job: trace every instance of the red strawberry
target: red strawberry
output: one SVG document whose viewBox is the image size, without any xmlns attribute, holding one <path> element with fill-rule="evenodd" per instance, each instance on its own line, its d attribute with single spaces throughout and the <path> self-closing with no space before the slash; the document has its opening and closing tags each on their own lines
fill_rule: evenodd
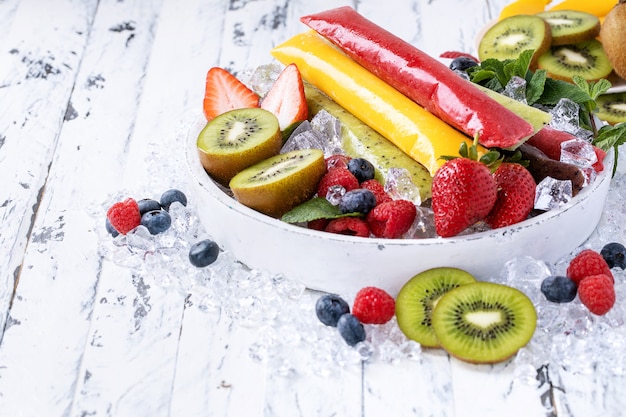
<svg viewBox="0 0 626 417">
<path fill-rule="evenodd" d="M 204 96 L 203 108 L 205 116 L 208 121 L 227 111 L 240 108 L 248 108 L 259 107 L 259 98 L 257 94 L 251 90 L 233 75 L 223 68 L 217 67 L 212 67 L 208 72 L 206 77 L 205 98 Z"/>
<path fill-rule="evenodd" d="M 383 185 L 379 181 L 375 179 L 370 179 L 372 180 L 367 180 L 360 183 L 360 188 L 368 189 L 373 193 L 376 198 L 376 203 L 377 205 L 381 204 L 385 202 L 392 201 L 392 198 L 386 192 Z"/>
<path fill-rule="evenodd" d="M 307 223 L 307 228 L 314 230 L 322 231 L 325 229 L 329 222 L 329 220 L 325 218 L 322 218 L 318 219 L 312 220 Z"/>
<path fill-rule="evenodd" d="M 285 67 L 261 102 L 261 107 L 271 112 L 277 116 L 280 128 L 283 132 L 295 126 L 295 123 L 307 120 L 308 114 L 308 108 L 304 91 L 304 84 L 300 72 L 295 64 L 291 64 Z"/>
<path fill-rule="evenodd" d="M 612 279 L 608 276 L 603 274 L 599 274 L 586 277 L 578 284 L 578 294 L 582 304 L 586 306 L 589 310 L 591 312 L 597 315 L 604 315 L 612 308 L 615 302 L 616 295 Z"/>
<path fill-rule="evenodd" d="M 352 313 L 361 323 L 370 324 L 383 324 L 392 319 L 395 314 L 395 301 L 393 297 L 385 291 L 376 287 L 365 287 L 358 291 L 355 297 L 352 309 Z"/>
<path fill-rule="evenodd" d="M 317 193 L 320 198 L 325 198 L 330 187 L 338 185 L 343 187 L 347 191 L 355 189 L 359 187 L 359 183 L 355 176 L 346 168 L 336 168 L 327 172 L 321 179 L 318 185 Z"/>
<path fill-rule="evenodd" d="M 434 215 L 435 228 L 439 236 L 444 237 L 456 236 L 468 227 L 487 216 L 494 206 L 497 196 L 496 182 L 489 169 L 485 164 L 465 157 L 450 159 L 438 169 L 433 177 L 432 188 L 432 208 Z"/>
<path fill-rule="evenodd" d="M 107 217 L 111 225 L 120 233 L 124 235 L 140 225 L 141 221 L 141 216 L 138 204 L 135 199 L 129 198 L 121 202 L 117 202 L 110 207 L 107 212 Z"/>
<path fill-rule="evenodd" d="M 347 235 L 351 236 L 366 237 L 370 237 L 370 231 L 366 221 L 357 217 L 344 217 L 331 220 L 325 229 L 326 232 Z"/>
<path fill-rule="evenodd" d="M 593 275 L 603 274 L 609 276 L 612 280 L 614 279 L 609 265 L 601 254 L 591 249 L 585 249 L 578 253 L 570 262 L 566 271 L 566 275 L 578 285 L 585 277 Z"/>
<path fill-rule="evenodd" d="M 489 214 L 484 221 L 494 229 L 511 225 L 517 223 L 526 219 L 534 207 L 536 184 L 532 175 L 524 166 L 516 163 L 502 163 L 497 169 L 494 176 L 498 189 L 497 199 L 495 205 Z"/>
<path fill-rule="evenodd" d="M 385 238 L 399 238 L 410 229 L 417 215 L 417 210 L 414 204 L 407 200 L 394 200 L 379 204 L 367 214 L 367 221 L 371 231 L 375 236 Z"/>
</svg>

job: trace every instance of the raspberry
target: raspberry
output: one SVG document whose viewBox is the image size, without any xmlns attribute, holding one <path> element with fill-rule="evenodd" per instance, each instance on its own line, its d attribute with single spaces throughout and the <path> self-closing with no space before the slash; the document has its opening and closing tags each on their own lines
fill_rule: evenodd
<svg viewBox="0 0 626 417">
<path fill-rule="evenodd" d="M 320 198 L 325 198 L 328 192 L 329 188 L 336 185 L 341 186 L 347 191 L 355 189 L 359 187 L 359 183 L 355 176 L 346 168 L 342 168 L 338 167 L 327 172 L 321 179 L 318 185 L 317 193 Z"/>
<path fill-rule="evenodd" d="M 616 296 L 612 278 L 604 274 L 597 274 L 588 276 L 582 279 L 578 286 L 578 294 L 581 301 L 593 314 L 600 315 L 606 314 L 614 305 Z"/>
<path fill-rule="evenodd" d="M 325 161 L 327 172 L 335 168 L 346 168 L 347 170 L 347 165 L 351 158 L 349 156 L 341 154 L 333 154 L 326 158 L 325 157 Z"/>
<path fill-rule="evenodd" d="M 322 218 L 318 219 L 312 220 L 307 223 L 307 228 L 308 228 L 313 230 L 324 231 L 327 226 L 329 222 L 329 220 L 325 218 Z"/>
<path fill-rule="evenodd" d="M 352 309 L 352 314 L 359 319 L 362 323 L 369 324 L 383 324 L 389 321 L 395 314 L 395 302 L 394 298 L 382 289 L 375 287 L 364 287 L 356 295 Z"/>
<path fill-rule="evenodd" d="M 417 210 L 414 204 L 407 200 L 394 200 L 380 204 L 370 211 L 367 216 L 367 222 L 371 231 L 375 236 L 385 238 L 399 238 L 410 229 L 417 215 Z"/>
<path fill-rule="evenodd" d="M 388 201 L 393 199 L 385 192 L 384 187 L 379 181 L 375 179 L 370 180 L 364 181 L 360 183 L 360 188 L 369 189 L 375 196 L 377 205 L 381 204 Z"/>
<path fill-rule="evenodd" d="M 364 237 L 370 237 L 370 231 L 366 221 L 360 218 L 354 217 L 344 217 L 330 221 L 325 230 L 326 232 L 346 235 Z"/>
<path fill-rule="evenodd" d="M 124 235 L 140 225 L 141 221 L 141 217 L 138 204 L 133 198 L 129 198 L 121 202 L 117 202 L 110 207 L 107 212 L 107 217 L 112 227 L 120 233 Z"/>
<path fill-rule="evenodd" d="M 602 256 L 602 255 L 595 251 L 590 249 L 585 249 L 576 255 L 572 260 L 567 268 L 566 275 L 573 280 L 576 284 L 580 284 L 581 280 L 590 275 L 605 274 L 613 281 L 613 276 L 609 266 Z"/>
</svg>

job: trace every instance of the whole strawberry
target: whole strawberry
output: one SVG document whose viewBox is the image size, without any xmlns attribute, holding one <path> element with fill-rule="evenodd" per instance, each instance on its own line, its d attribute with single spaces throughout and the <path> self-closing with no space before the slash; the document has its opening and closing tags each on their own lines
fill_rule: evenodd
<svg viewBox="0 0 626 417">
<path fill-rule="evenodd" d="M 525 167 L 520 164 L 507 162 L 500 164 L 493 175 L 498 189 L 496 202 L 490 213 L 484 220 L 488 224 L 494 229 L 511 225 L 522 221 L 526 219 L 534 207 L 536 184 L 532 175 Z"/>
<path fill-rule="evenodd" d="M 597 274 L 588 276 L 581 280 L 578 286 L 578 294 L 582 304 L 586 306 L 592 314 L 603 315 L 610 311 L 614 304 L 616 296 L 612 278 L 604 274 Z"/>
<path fill-rule="evenodd" d="M 487 153 L 480 161 L 468 156 L 475 153 L 475 145 L 471 146 L 469 152 L 462 147 L 460 153 L 462 157 L 451 159 L 445 162 L 435 173 L 432 184 L 432 207 L 436 232 L 440 237 L 450 237 L 455 236 L 476 222 L 485 218 L 491 211 L 496 201 L 497 195 L 497 188 L 495 180 L 487 164 L 492 163 L 498 158 L 497 154 Z"/>
<path fill-rule="evenodd" d="M 370 324 L 384 324 L 393 318 L 395 311 L 395 301 L 393 297 L 385 291 L 379 288 L 370 286 L 361 289 L 356 295 L 352 309 L 352 313 L 361 323 Z"/>
<path fill-rule="evenodd" d="M 566 271 L 566 275 L 578 285 L 585 278 L 592 275 L 604 274 L 610 278 L 613 283 L 614 279 L 609 265 L 601 254 L 591 249 L 584 249 L 575 256 L 570 262 Z"/>
</svg>

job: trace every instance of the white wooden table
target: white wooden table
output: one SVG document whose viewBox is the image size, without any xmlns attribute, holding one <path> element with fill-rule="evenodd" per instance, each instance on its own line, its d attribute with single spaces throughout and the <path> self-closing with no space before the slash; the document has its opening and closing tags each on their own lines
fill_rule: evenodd
<svg viewBox="0 0 626 417">
<path fill-rule="evenodd" d="M 200 115 L 206 70 L 216 64 L 235 71 L 271 62 L 270 47 L 305 29 L 297 18 L 306 14 L 346 4 L 434 56 L 445 50 L 474 51 L 474 35 L 498 13 L 507 0 L 386 1 L 278 0 L 0 0 L 0 416 L 121 416 L 456 416 L 622 416 L 626 407 L 626 381 L 623 372 L 578 372 L 555 363 L 520 378 L 519 360 L 493 366 L 473 366 L 451 359 L 441 351 L 423 351 L 413 358 L 352 364 L 325 363 L 317 373 L 311 369 L 313 348 L 304 340 L 284 344 L 281 352 L 293 358 L 286 372 L 277 369 L 276 360 L 259 360 L 259 343 L 271 328 L 262 317 L 248 323 L 219 305 L 208 308 L 198 294 L 198 286 L 181 290 L 181 285 L 165 285 L 156 277 L 103 255 L 105 205 L 118 196 L 155 197 L 171 186 L 187 190 L 183 153 L 185 123 Z"/>
</svg>

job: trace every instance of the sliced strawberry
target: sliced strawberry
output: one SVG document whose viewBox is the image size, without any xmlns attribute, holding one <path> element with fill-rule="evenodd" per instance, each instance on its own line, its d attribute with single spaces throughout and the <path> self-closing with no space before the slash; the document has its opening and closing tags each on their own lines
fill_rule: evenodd
<svg viewBox="0 0 626 417">
<path fill-rule="evenodd" d="M 271 112 L 277 116 L 281 131 L 285 132 L 296 123 L 306 120 L 308 116 L 308 108 L 304 91 L 303 81 L 299 70 L 295 64 L 291 64 L 285 67 L 261 102 L 262 108 Z"/>
<path fill-rule="evenodd" d="M 230 110 L 241 108 L 250 108 L 259 107 L 259 96 L 234 76 L 226 70 L 220 67 L 213 67 L 207 72 L 205 94 L 203 104 L 203 111 L 208 122 L 217 116 Z"/>
<path fill-rule="evenodd" d="M 502 163 L 495 172 L 494 175 L 498 189 L 497 200 L 489 215 L 485 218 L 485 222 L 495 229 L 496 228 L 512 225 L 524 220 L 528 217 L 533 208 L 535 198 L 536 184 L 532 175 L 524 166 L 516 163 Z"/>
</svg>

